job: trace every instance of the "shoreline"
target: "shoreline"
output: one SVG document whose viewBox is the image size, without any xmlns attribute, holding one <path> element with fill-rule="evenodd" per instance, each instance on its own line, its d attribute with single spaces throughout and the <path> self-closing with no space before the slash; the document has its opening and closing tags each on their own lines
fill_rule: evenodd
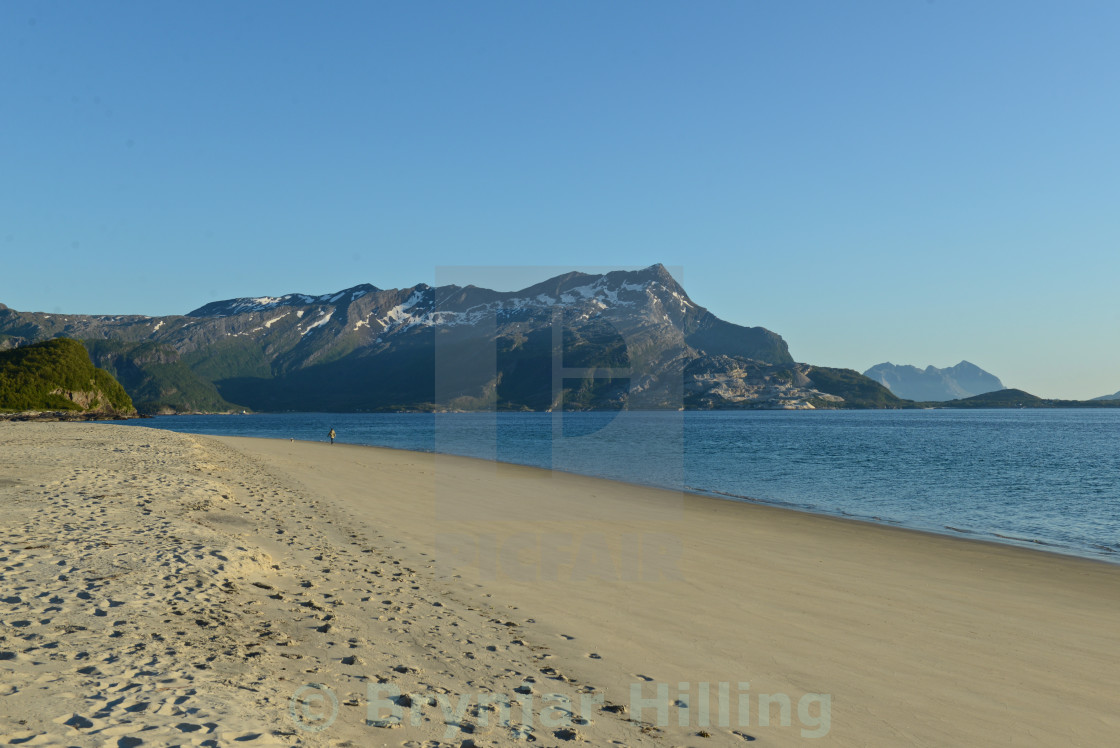
<svg viewBox="0 0 1120 748">
<path fill-rule="evenodd" d="M 0 732 L 38 745 L 175 744 L 184 739 L 267 745 L 514 746 L 531 737 L 540 744 L 653 745 L 737 744 L 756 739 L 773 746 L 1030 742 L 1106 744 L 1120 728 L 1113 706 L 1120 691 L 1120 570 L 1110 564 L 996 544 L 472 458 L 353 445 L 184 434 L 159 429 L 0 423 L 0 445 L 12 461 L 0 466 L 0 497 L 10 524 L 2 530 L 0 580 L 12 596 L 0 600 Z"/>
<path fill-rule="evenodd" d="M 475 457 L 434 450 L 339 441 L 338 445 L 345 445 L 414 453 L 451 456 L 510 466 L 526 467 L 591 478 L 627 485 L 681 492 L 711 499 L 761 506 L 867 524 L 878 527 L 902 529 L 936 536 L 991 544 L 1000 547 L 1017 548 L 1062 557 L 1094 561 L 1112 566 L 1120 566 L 1120 552 L 1102 549 L 1096 551 L 1076 549 L 1045 540 L 1002 535 L 993 531 L 961 528 L 943 524 L 908 524 L 903 521 L 856 515 L 839 510 L 829 511 L 781 501 L 771 501 L 692 486 L 677 488 L 651 483 L 645 483 L 524 463 Z M 288 442 L 285 437 L 246 437 L 231 435 L 178 431 L 174 433 L 190 433 L 201 437 L 257 438 Z M 297 443 L 318 444 L 323 442 L 309 439 L 295 439 Z M 426 413 L 418 413 L 414 415 L 435 415 Z M 289 415 L 279 413 L 267 415 Z M 315 415 L 334 415 L 327 413 Z"/>
<path fill-rule="evenodd" d="M 1011 548 L 1028 552 L 1100 563 L 1110 567 L 1120 567 L 1120 557 L 1086 555 L 1045 541 L 1017 538 L 1006 536 L 984 537 L 993 533 L 942 526 L 945 530 L 929 527 L 907 525 L 897 521 L 851 515 L 840 511 L 832 512 L 807 508 L 786 503 L 725 494 L 688 485 L 679 489 L 656 484 L 631 481 L 555 468 L 546 468 L 532 464 L 481 458 L 433 450 L 414 449 L 347 442 L 336 442 L 338 446 L 451 457 L 488 464 L 532 469 L 607 482 L 629 487 L 672 492 L 715 501 L 754 506 L 882 528 L 988 545 L 998 548 Z M 283 442 L 281 437 L 252 437 L 194 434 L 201 437 L 240 439 L 265 439 Z M 294 443 L 323 444 L 319 441 L 295 439 Z"/>
<path fill-rule="evenodd" d="M 67 410 L 57 411 L 48 411 L 30 410 L 28 411 L 0 411 L 0 421 L 25 422 L 112 422 L 143 419 L 147 417 L 139 414 L 123 414 L 98 411 Z"/>
<path fill-rule="evenodd" d="M 739 683 L 749 683 L 756 693 L 787 694 L 794 706 L 814 693 L 831 695 L 835 714 L 829 740 L 839 745 L 883 742 L 978 743 L 1057 728 L 1090 702 L 1120 693 L 1110 665 L 1093 675 L 1093 669 L 1116 659 L 1115 615 L 1120 612 L 1120 570 L 1114 564 L 995 543 L 514 465 L 454 456 L 352 445 L 300 444 L 227 437 L 218 441 L 253 454 L 350 510 L 355 524 L 373 520 L 419 564 L 425 560 L 477 604 L 488 596 L 512 603 L 547 640 L 565 675 L 598 683 L 620 703 L 636 684 L 677 685 L 702 683 L 729 684 L 732 703 Z M 744 731 L 777 745 L 804 743 L 799 731 L 761 730 Z M 1028 681 L 1053 687 L 1049 693 L 1029 685 L 1009 703 L 1003 688 Z M 1081 718 L 1099 720 L 1105 708 L 1100 701 Z M 963 720 L 949 728 L 933 712 Z M 1016 715 L 1017 726 L 1002 722 L 1005 709 Z M 1087 648 L 1094 651 L 1095 665 L 1081 658 Z M 977 721 L 960 716 L 971 709 L 982 715 Z M 363 476 L 377 474 L 376 491 Z M 842 703 L 856 707 L 841 716 Z"/>
<path fill-rule="evenodd" d="M 679 489 L 650 483 L 643 483 L 555 468 L 547 468 L 532 464 L 482 458 L 448 452 L 336 441 L 333 446 L 398 453 L 450 458 L 487 465 L 530 470 L 598 481 L 636 490 L 649 490 L 733 505 L 742 505 L 780 512 L 787 512 L 808 517 L 825 519 L 862 526 L 984 546 L 994 549 L 1008 549 L 1031 554 L 1041 554 L 1042 558 L 1054 557 L 1103 565 L 1108 568 L 1120 568 L 1120 558 L 1084 555 L 1044 541 L 998 536 L 994 540 L 979 531 L 943 526 L 944 530 L 928 527 L 906 525 L 901 522 L 805 508 L 787 503 L 724 494 L 720 492 L 688 486 Z M 204 438 L 240 440 L 260 440 L 310 445 L 326 445 L 321 441 L 311 440 L 205 434 L 190 432 L 176 432 Z"/>
</svg>

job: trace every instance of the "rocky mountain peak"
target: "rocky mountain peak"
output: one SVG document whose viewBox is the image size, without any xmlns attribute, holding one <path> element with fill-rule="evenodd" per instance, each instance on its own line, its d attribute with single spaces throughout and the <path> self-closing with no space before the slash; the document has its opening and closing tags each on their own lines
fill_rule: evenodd
<svg viewBox="0 0 1120 748">
<path fill-rule="evenodd" d="M 163 317 L 63 315 L 0 311 L 0 334 L 33 340 L 62 336 L 82 339 L 100 363 L 119 374 L 149 411 L 193 403 L 196 409 L 249 408 L 260 410 L 353 410 L 436 407 L 434 374 L 437 361 L 462 360 L 464 377 L 455 407 L 478 407 L 484 397 L 497 397 L 502 408 L 617 407 L 628 388 L 623 381 L 590 381 L 574 387 L 561 407 L 552 390 L 551 367 L 558 312 L 563 330 L 565 366 L 633 368 L 635 407 L 679 407 L 679 385 L 691 360 L 714 357 L 698 374 L 697 383 L 725 382 L 727 397 L 696 400 L 705 407 L 789 393 L 784 388 L 794 362 L 782 337 L 769 330 L 726 322 L 694 303 L 662 264 L 641 269 L 593 274 L 571 271 L 511 293 L 475 286 L 415 286 L 388 290 L 364 283 L 332 293 L 242 297 L 208 303 L 184 316 Z M 731 379 L 776 377 L 771 389 L 754 385 L 741 391 Z M 182 398 L 170 403 L 163 383 L 170 376 Z M 471 375 L 466 362 L 490 362 Z"/>
<path fill-rule="evenodd" d="M 292 293 L 276 297 L 243 297 L 209 303 L 190 312 L 185 316 L 192 317 L 226 317 L 244 313 L 261 312 L 283 306 L 304 306 L 318 303 L 327 304 L 349 303 L 365 295 L 380 291 L 377 287 L 370 284 L 361 284 L 335 293 L 314 296 L 300 293 Z"/>
</svg>

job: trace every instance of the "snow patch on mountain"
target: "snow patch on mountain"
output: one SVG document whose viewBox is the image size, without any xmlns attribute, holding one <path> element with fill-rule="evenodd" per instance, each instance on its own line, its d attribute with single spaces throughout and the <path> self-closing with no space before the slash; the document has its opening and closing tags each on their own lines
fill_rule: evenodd
<svg viewBox="0 0 1120 748">
<path fill-rule="evenodd" d="M 613 287 L 605 276 L 592 283 L 577 286 L 554 295 L 539 293 L 533 297 L 515 297 L 474 305 L 461 310 L 435 309 L 432 298 L 417 290 L 403 303 L 392 308 L 377 320 L 382 326 L 382 332 L 393 334 L 406 331 L 417 326 L 453 327 L 478 324 L 488 317 L 505 316 L 529 310 L 539 310 L 561 305 L 581 307 L 580 320 L 588 319 L 614 307 L 632 307 L 640 303 L 641 299 L 623 298 L 627 295 L 640 294 L 652 296 L 655 289 L 672 293 L 659 282 L 634 283 L 622 282 Z M 674 293 L 683 304 L 693 305 L 678 294 Z"/>
<path fill-rule="evenodd" d="M 659 319 L 671 322 L 666 313 L 673 315 L 698 309 L 666 273 L 650 272 L 655 266 L 637 274 L 614 273 L 600 276 L 572 275 L 557 279 L 558 286 L 537 285 L 527 294 L 502 294 L 483 303 L 469 304 L 474 291 L 454 286 L 436 290 L 422 283 L 409 291 L 406 299 L 386 310 L 378 301 L 362 310 L 363 320 L 350 316 L 355 332 L 364 326 L 379 330 L 379 338 L 407 332 L 417 327 L 453 327 L 477 325 L 485 320 L 507 321 L 520 315 L 538 316 L 556 307 L 564 307 L 564 314 L 574 321 L 582 321 L 615 311 L 637 308 L 652 303 Z M 248 297 L 212 303 L 190 313 L 192 317 L 222 317 L 259 313 L 263 316 L 278 307 L 328 306 L 317 310 L 296 308 L 273 316 L 251 332 L 268 329 L 294 311 L 298 320 L 319 313 L 311 323 L 296 325 L 302 336 L 325 325 L 336 311 L 380 289 L 364 283 L 349 289 L 323 295 L 290 294 L 279 296 Z"/>
<path fill-rule="evenodd" d="M 198 317 L 226 317 L 249 313 L 266 312 L 279 306 L 299 306 L 317 304 L 336 304 L 348 296 L 351 302 L 377 289 L 369 283 L 351 288 L 318 296 L 296 293 L 279 296 L 245 297 L 210 303 L 191 312 L 187 316 Z"/>
<path fill-rule="evenodd" d="M 301 336 L 305 336 L 311 331 L 328 323 L 333 315 L 333 311 L 329 312 L 320 309 L 320 317 L 317 319 L 309 323 L 307 327 L 301 332 Z"/>
<path fill-rule="evenodd" d="M 424 293 L 420 290 L 415 290 L 405 302 L 394 307 L 377 320 L 384 329 L 395 328 L 402 330 L 407 329 L 417 324 L 421 324 L 425 315 L 414 315 L 410 311 L 424 300 Z"/>
<path fill-rule="evenodd" d="M 271 328 L 272 325 L 288 316 L 289 316 L 290 312 L 286 312 L 265 322 L 263 326 L 266 328 Z M 300 312 L 300 316 L 302 316 L 302 312 Z"/>
</svg>

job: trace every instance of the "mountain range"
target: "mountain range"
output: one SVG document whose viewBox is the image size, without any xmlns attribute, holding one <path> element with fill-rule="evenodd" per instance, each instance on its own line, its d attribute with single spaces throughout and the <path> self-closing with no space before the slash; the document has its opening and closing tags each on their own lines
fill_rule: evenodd
<svg viewBox="0 0 1120 748">
<path fill-rule="evenodd" d="M 725 322 L 694 302 L 661 264 L 644 269 L 597 274 L 566 273 L 513 293 L 457 285 L 381 289 L 367 283 L 326 295 L 293 294 L 214 301 L 183 315 L 156 317 L 136 315 L 65 315 L 15 311 L 0 304 L 0 349 L 58 337 L 76 338 L 85 344 L 95 364 L 116 376 L 142 412 L 255 411 L 521 410 L 641 408 L 742 408 L 905 407 L 888 389 L 854 371 L 795 363 L 782 336 L 769 330 Z"/>
<path fill-rule="evenodd" d="M 924 370 L 911 365 L 896 365 L 889 362 L 878 364 L 865 371 L 864 375 L 884 385 L 900 398 L 917 401 L 940 402 L 963 399 L 1004 389 L 1003 383 L 995 376 L 968 361 L 962 361 L 955 366 L 944 368 L 927 366 Z"/>
</svg>

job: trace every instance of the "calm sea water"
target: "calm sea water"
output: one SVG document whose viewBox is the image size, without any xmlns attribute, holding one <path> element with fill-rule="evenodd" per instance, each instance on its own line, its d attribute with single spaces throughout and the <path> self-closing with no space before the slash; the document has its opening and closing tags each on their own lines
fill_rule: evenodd
<svg viewBox="0 0 1120 748">
<path fill-rule="evenodd" d="M 448 453 L 549 468 L 953 534 L 1120 562 L 1120 409 L 1093 410 L 881 411 L 814 411 L 447 414 L 271 414 L 224 416 L 164 416 L 128 424 L 207 434 L 324 440 L 333 426 L 339 442 Z"/>
</svg>

